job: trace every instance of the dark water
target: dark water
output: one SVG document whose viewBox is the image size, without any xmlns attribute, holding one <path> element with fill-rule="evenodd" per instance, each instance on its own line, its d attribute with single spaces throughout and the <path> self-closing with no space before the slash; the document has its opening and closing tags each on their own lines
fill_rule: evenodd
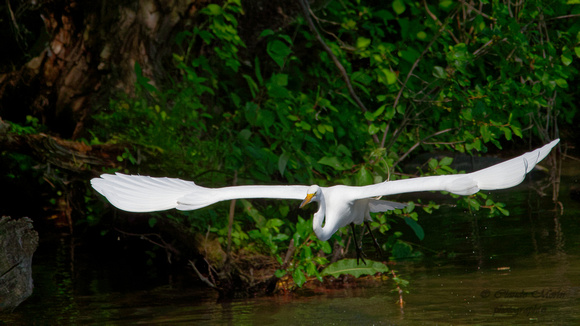
<svg viewBox="0 0 580 326">
<path fill-rule="evenodd" d="M 420 244 L 444 255 L 428 254 L 420 260 L 395 262 L 391 267 L 399 276 L 411 282 L 403 296 L 405 303 L 403 309 L 396 303 L 399 298 L 392 280 L 366 280 L 335 289 L 302 290 L 290 295 L 277 295 L 261 298 L 217 302 L 217 294 L 194 281 L 191 275 L 177 273 L 144 264 L 145 253 L 124 252 L 121 248 L 85 248 L 62 239 L 41 246 L 34 258 L 35 293 L 11 314 L 0 317 L 7 324 L 114 324 L 283 325 L 362 325 L 537 324 L 575 324 L 580 318 L 580 204 L 570 199 L 569 188 L 578 183 L 578 178 L 573 175 L 563 179 L 560 197 L 564 208 L 563 212 L 552 203 L 550 196 L 541 197 L 530 188 L 531 182 L 513 190 L 494 193 L 494 199 L 505 202 L 511 214 L 506 217 L 487 218 L 484 214 L 471 214 L 455 207 L 443 209 L 435 215 L 421 214 L 420 222 L 427 236 Z"/>
</svg>

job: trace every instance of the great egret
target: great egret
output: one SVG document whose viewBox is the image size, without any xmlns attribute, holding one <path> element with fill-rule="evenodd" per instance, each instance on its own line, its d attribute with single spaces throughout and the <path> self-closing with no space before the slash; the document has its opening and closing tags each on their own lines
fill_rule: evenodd
<svg viewBox="0 0 580 326">
<path fill-rule="evenodd" d="M 175 208 L 179 210 L 195 210 L 220 201 L 247 198 L 302 199 L 301 207 L 311 202 L 319 202 L 319 208 L 313 218 L 313 229 L 319 240 L 326 241 L 340 228 L 352 224 L 360 224 L 371 220 L 370 212 L 381 212 L 404 207 L 404 204 L 375 199 L 376 197 L 404 193 L 426 191 L 445 191 L 460 195 L 470 195 L 482 190 L 492 190 L 509 188 L 520 184 L 528 173 L 544 158 L 559 141 L 558 139 L 540 148 L 509 160 L 478 171 L 466 174 L 431 176 L 391 181 L 360 187 L 340 185 L 329 187 L 294 185 L 264 186 L 258 185 L 237 186 L 218 188 L 209 188 L 198 186 L 194 182 L 171 178 L 161 178 L 135 175 L 115 174 L 105 174 L 91 180 L 93 188 L 108 199 L 117 208 L 131 212 L 145 212 L 160 211 Z"/>
</svg>

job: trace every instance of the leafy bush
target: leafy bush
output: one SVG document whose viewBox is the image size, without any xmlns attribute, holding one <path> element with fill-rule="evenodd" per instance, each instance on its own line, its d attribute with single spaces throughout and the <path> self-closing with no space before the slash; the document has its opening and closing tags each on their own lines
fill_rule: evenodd
<svg viewBox="0 0 580 326">
<path fill-rule="evenodd" d="M 335 65 L 301 17 L 295 24 L 279 31 L 265 30 L 261 33 L 266 55 L 242 58 L 239 51 L 246 46 L 238 34 L 237 16 L 243 13 L 240 0 L 229 0 L 222 6 L 211 4 L 200 12 L 206 21 L 190 30 L 179 33 L 176 42 L 181 49 L 172 56 L 179 74 L 172 84 L 156 86 L 135 66 L 137 79 L 135 97 L 119 96 L 96 118 L 106 127 L 93 131 L 97 138 L 133 144 L 125 158 L 136 160 L 138 150 L 144 152 L 149 172 L 186 178 L 211 186 L 228 186 L 238 174 L 238 184 L 280 183 L 364 185 L 403 177 L 406 173 L 399 165 L 415 151 L 451 150 L 469 153 L 487 151 L 490 146 L 500 148 L 515 137 L 546 140 L 557 136 L 559 124 L 571 122 L 578 108 L 573 100 L 580 53 L 580 20 L 569 19 L 578 15 L 578 6 L 559 1 L 544 5 L 543 1 L 509 2 L 496 1 L 464 2 L 440 1 L 432 4 L 407 0 L 389 2 L 365 1 L 332 1 L 317 14 L 325 19 L 315 19 L 326 42 L 345 69 L 355 90 L 363 100 L 364 108 L 353 101 Z M 237 214 L 233 230 L 233 244 L 238 249 L 252 244 L 256 250 L 275 256 L 282 267 L 291 239 L 296 250 L 292 260 L 278 275 L 292 274 L 297 283 L 304 281 L 304 274 L 319 277 L 320 265 L 326 264 L 331 245 L 313 238 L 310 224 L 287 205 L 243 202 L 245 213 Z M 204 233 L 208 223 L 223 244 L 227 234 L 226 205 L 217 205 L 210 211 L 191 212 L 186 215 L 191 227 Z M 504 206 L 481 194 L 462 198 L 463 204 L 473 210 L 487 207 L 492 214 L 508 214 Z M 426 214 L 439 207 L 433 203 L 413 205 L 397 212 L 421 239 L 422 233 L 415 208 L 421 206 Z M 448 159 L 430 161 L 427 165 L 430 174 L 455 173 Z M 389 231 L 394 214 L 377 214 L 373 226 L 384 232 Z M 399 253 L 407 252 L 395 233 L 385 245 Z"/>
</svg>

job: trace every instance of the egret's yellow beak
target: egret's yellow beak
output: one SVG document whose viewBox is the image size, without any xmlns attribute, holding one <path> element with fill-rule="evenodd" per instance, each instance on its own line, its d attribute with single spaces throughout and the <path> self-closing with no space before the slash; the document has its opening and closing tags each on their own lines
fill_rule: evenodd
<svg viewBox="0 0 580 326">
<path fill-rule="evenodd" d="M 299 208 L 302 208 L 309 203 L 310 203 L 315 194 L 307 194 L 306 198 L 304 199 Z"/>
</svg>

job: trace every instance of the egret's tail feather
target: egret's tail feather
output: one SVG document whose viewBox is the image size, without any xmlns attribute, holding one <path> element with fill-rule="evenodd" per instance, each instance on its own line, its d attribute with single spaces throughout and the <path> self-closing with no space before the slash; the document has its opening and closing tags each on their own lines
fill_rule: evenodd
<svg viewBox="0 0 580 326">
<path fill-rule="evenodd" d="M 403 203 L 394 202 L 390 201 L 374 199 L 370 199 L 368 204 L 369 206 L 369 211 L 374 213 L 381 212 L 385 212 L 390 210 L 401 209 L 405 208 L 407 205 Z"/>
</svg>

